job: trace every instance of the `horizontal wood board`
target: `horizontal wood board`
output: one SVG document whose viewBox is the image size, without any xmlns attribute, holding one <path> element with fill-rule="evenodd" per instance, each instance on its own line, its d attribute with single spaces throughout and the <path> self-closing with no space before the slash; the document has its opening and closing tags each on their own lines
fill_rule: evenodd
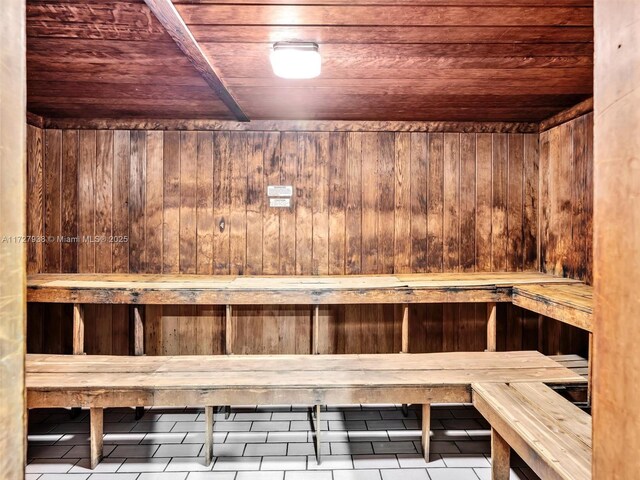
<svg viewBox="0 0 640 480">
<path fill-rule="evenodd" d="M 415 2 L 364 0 L 347 4 L 333 0 L 326 2 L 303 0 L 288 2 L 267 0 L 206 2 L 175 2 L 176 9 L 225 84 L 250 119 L 517 121 L 539 122 L 593 95 L 593 8 L 591 0 L 556 0 L 551 4 L 543 0 L 512 1 L 422 0 Z M 28 108 L 36 114 L 60 118 L 230 118 L 230 114 L 142 1 L 95 0 L 91 2 L 32 0 L 27 1 L 28 69 Z M 323 62 L 320 78 L 300 81 L 283 80 L 274 76 L 269 61 L 270 46 L 277 41 L 308 41 L 319 43 Z"/>
<path fill-rule="evenodd" d="M 328 402 L 340 395 L 361 395 L 371 392 L 376 400 L 385 397 L 401 402 L 402 394 L 421 389 L 425 398 L 439 398 L 467 396 L 469 385 L 474 382 L 529 381 L 547 381 L 553 383 L 583 383 L 581 377 L 537 352 L 477 353 L 456 353 L 371 355 L 237 356 L 221 356 L 137 357 L 28 355 L 26 381 L 30 406 L 57 406 L 63 401 L 84 405 L 109 402 L 119 396 L 142 395 L 144 403 L 161 399 L 171 405 L 187 401 L 194 406 L 205 399 L 210 400 L 217 395 L 235 396 L 235 404 L 243 397 L 246 401 L 278 399 L 279 391 L 293 392 L 298 403 Z"/>
</svg>

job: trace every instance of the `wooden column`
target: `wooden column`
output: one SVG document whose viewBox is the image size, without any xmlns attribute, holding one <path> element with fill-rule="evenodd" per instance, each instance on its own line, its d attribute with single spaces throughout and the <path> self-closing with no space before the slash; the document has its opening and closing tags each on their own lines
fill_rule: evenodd
<svg viewBox="0 0 640 480">
<path fill-rule="evenodd" d="M 226 305 L 225 314 L 225 352 L 228 356 L 233 354 L 233 335 L 234 335 L 232 319 L 232 305 Z M 225 408 L 225 419 L 230 418 L 231 412 L 231 406 L 227 405 Z"/>
<path fill-rule="evenodd" d="M 225 353 L 230 356 L 233 352 L 233 337 L 234 331 L 233 333 L 232 316 L 232 305 L 226 305 L 225 330 Z"/>
<path fill-rule="evenodd" d="M 204 445 L 205 455 L 205 464 L 206 466 L 210 465 L 213 460 L 213 439 L 214 417 L 214 412 L 215 408 L 212 406 L 205 406 L 205 441 Z"/>
<path fill-rule="evenodd" d="M 430 462 L 429 461 L 430 445 L 430 418 L 431 420 L 430 404 L 422 404 L 422 435 L 421 442 L 423 453 L 423 457 L 426 463 Z"/>
<path fill-rule="evenodd" d="M 0 18 L 0 108 L 0 236 L 18 239 L 13 241 L 0 242 L 0 296 L 2 303 L 0 310 L 0 422 L 2 429 L 0 436 L 0 474 L 3 478 L 24 479 L 26 436 L 24 369 L 26 315 L 25 290 L 26 258 L 26 244 L 20 241 L 26 233 L 26 79 L 26 63 L 25 0 L 3 2 Z"/>
<path fill-rule="evenodd" d="M 595 0 L 594 150 L 594 281 L 593 424 L 593 479 L 637 479 L 640 469 L 640 410 L 635 403 L 640 396 L 640 320 L 640 192 L 640 3 L 636 0 Z"/>
<path fill-rule="evenodd" d="M 319 306 L 315 305 L 313 308 L 312 323 L 312 354 L 316 355 L 319 354 Z"/>
<path fill-rule="evenodd" d="M 487 351 L 491 352 L 495 352 L 497 349 L 497 308 L 496 303 L 487 303 Z"/>
<path fill-rule="evenodd" d="M 321 406 L 316 404 L 315 409 L 315 438 L 316 454 L 317 464 L 319 465 L 321 462 L 321 429 L 320 424 L 321 418 L 320 414 L 321 410 Z"/>
<path fill-rule="evenodd" d="M 409 353 L 409 304 L 402 304 L 402 322 L 401 345 L 401 353 Z"/>
<path fill-rule="evenodd" d="M 85 328 L 84 321 L 84 310 L 83 305 L 79 304 L 73 304 L 73 332 L 72 345 L 73 343 L 72 351 L 74 355 L 79 355 L 84 354 L 84 332 Z"/>
<path fill-rule="evenodd" d="M 139 356 L 144 355 L 144 317 L 142 312 L 143 306 L 136 305 L 132 307 L 131 317 L 132 331 L 132 351 L 134 356 Z"/>
<path fill-rule="evenodd" d="M 491 452 L 492 460 L 491 480 L 509 480 L 510 476 L 510 447 L 506 441 L 500 436 L 496 430 L 492 428 L 491 431 Z"/>
<path fill-rule="evenodd" d="M 91 469 L 94 469 L 99 464 L 103 457 L 103 408 L 99 407 L 91 407 L 90 412 L 90 455 Z"/>
</svg>

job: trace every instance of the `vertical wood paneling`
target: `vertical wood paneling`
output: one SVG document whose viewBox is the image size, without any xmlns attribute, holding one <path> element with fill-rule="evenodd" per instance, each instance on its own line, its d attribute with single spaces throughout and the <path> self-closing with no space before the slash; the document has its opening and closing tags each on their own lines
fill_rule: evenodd
<svg viewBox="0 0 640 480">
<path fill-rule="evenodd" d="M 455 133 L 444 133 L 444 140 L 443 186 L 444 189 L 443 222 L 443 267 L 445 271 L 458 271 L 460 262 L 460 221 L 459 217 L 460 209 L 460 135 Z"/>
<path fill-rule="evenodd" d="M 249 137 L 247 164 L 247 188 L 246 211 L 246 273 L 250 275 L 259 275 L 263 273 L 263 252 L 262 248 L 263 222 L 263 205 L 266 194 L 264 190 L 264 174 L 263 169 L 264 153 L 263 134 L 255 132 Z"/>
<path fill-rule="evenodd" d="M 414 273 L 425 273 L 427 266 L 427 176 L 428 167 L 427 134 L 419 133 L 411 133 L 410 157 L 411 165 L 410 191 L 411 201 L 411 271 Z"/>
<path fill-rule="evenodd" d="M 281 168 L 280 161 L 280 134 L 276 132 L 274 133 L 263 133 L 263 152 L 262 161 L 264 178 L 261 202 L 263 202 L 262 213 L 262 266 L 264 274 L 278 274 L 280 263 L 280 209 L 268 208 L 268 200 L 265 196 L 266 188 L 270 185 L 279 185 Z"/>
<path fill-rule="evenodd" d="M 124 237 L 130 237 L 130 221 L 129 210 L 132 203 L 130 199 L 130 179 L 134 180 L 131 185 L 140 183 L 144 184 L 146 176 L 135 176 L 130 168 L 132 158 L 131 147 L 131 136 L 129 131 L 114 131 L 114 140 L 113 189 L 113 228 L 114 242 L 112 247 L 113 267 L 113 272 L 120 273 L 125 273 L 129 272 L 130 257 L 132 253 L 129 249 L 132 240 L 126 241 L 120 241 Z"/>
<path fill-rule="evenodd" d="M 524 189 L 523 194 L 524 202 L 523 225 L 523 254 L 524 270 L 535 270 L 539 269 L 538 252 L 539 230 L 539 181 L 540 177 L 539 166 L 539 143 L 538 136 L 534 134 L 524 134 Z"/>
<path fill-rule="evenodd" d="M 197 265 L 196 244 L 197 192 L 197 132 L 181 132 L 180 143 L 180 169 L 179 176 L 180 180 L 179 221 L 179 240 L 180 273 L 195 274 Z"/>
<path fill-rule="evenodd" d="M 77 227 L 78 221 L 77 217 L 78 199 L 78 132 L 75 130 L 66 130 L 62 132 L 61 193 L 61 233 L 64 238 L 61 242 L 61 272 L 76 272 L 78 267 L 78 245 L 77 241 L 71 240 L 77 238 Z"/>
<path fill-rule="evenodd" d="M 477 134 L 476 165 L 477 163 L 476 184 L 476 203 L 477 207 L 476 220 L 476 271 L 491 271 L 492 267 L 491 257 L 492 243 L 492 208 L 493 190 L 492 186 L 493 170 L 492 172 L 493 143 L 492 134 L 484 134 Z"/>
<path fill-rule="evenodd" d="M 27 214 L 27 235 L 40 238 L 44 235 L 44 178 L 43 162 L 44 158 L 44 137 L 45 133 L 42 129 L 28 125 L 27 130 L 27 199 L 28 203 Z M 44 241 L 28 242 L 27 249 L 27 273 L 42 273 L 44 265 Z"/>
<path fill-rule="evenodd" d="M 163 273 L 179 273 L 180 267 L 180 261 L 179 248 L 180 240 L 179 236 L 180 232 L 179 222 L 180 208 L 180 132 L 165 132 L 164 136 L 163 157 L 163 182 L 164 186 L 163 199 Z"/>
<path fill-rule="evenodd" d="M 524 183 L 524 136 L 520 134 L 509 136 L 507 195 L 507 235 L 508 239 L 507 246 L 507 271 L 514 271 L 522 270 L 523 260 L 523 215 L 524 201 L 523 197 Z"/>
<path fill-rule="evenodd" d="M 364 133 L 362 137 L 362 214 L 361 234 L 362 238 L 361 245 L 362 269 L 362 274 L 369 274 L 378 273 L 378 214 L 377 210 L 378 204 L 378 156 L 379 152 L 378 133 Z"/>
<path fill-rule="evenodd" d="M 123 154 L 130 150 L 129 169 L 129 235 L 129 264 L 131 272 L 145 272 L 146 234 L 146 213 L 145 204 L 146 184 L 145 179 L 147 175 L 146 169 L 147 165 L 146 154 L 147 156 L 146 131 L 134 131 L 130 133 L 128 149 L 126 144 L 127 136 L 116 133 L 116 139 Z"/>
<path fill-rule="evenodd" d="M 329 273 L 329 246 L 328 242 L 329 232 L 329 212 L 328 208 L 329 190 L 328 180 L 329 176 L 329 133 L 319 133 L 315 135 L 317 139 L 315 165 L 313 168 L 313 186 L 312 215 L 313 247 L 312 274 L 317 275 L 325 275 Z"/>
<path fill-rule="evenodd" d="M 475 263 L 476 233 L 476 134 L 460 134 L 460 205 L 459 209 L 460 225 L 460 270 L 465 272 L 474 271 Z"/>
<path fill-rule="evenodd" d="M 164 151 L 164 132 L 150 131 L 147 135 L 146 172 L 145 187 L 145 218 L 146 260 L 145 271 L 149 273 L 161 273 L 163 265 L 164 217 L 164 167 L 163 163 Z M 149 328 L 149 321 L 147 321 L 147 331 Z"/>
<path fill-rule="evenodd" d="M 247 157 L 250 146 L 250 134 L 243 134 L 239 132 L 231 132 L 230 137 L 230 191 L 229 236 L 229 255 L 230 273 L 234 275 L 241 275 L 245 273 L 246 261 L 247 221 Z"/>
<path fill-rule="evenodd" d="M 444 213 L 444 134 L 434 133 L 428 136 L 428 152 L 427 219 L 427 271 L 433 271 L 437 272 L 442 271 L 443 267 Z"/>
<path fill-rule="evenodd" d="M 213 197 L 214 187 L 213 146 L 212 134 L 208 132 L 198 132 L 197 139 L 196 217 L 196 243 L 197 247 L 196 258 L 196 274 L 213 274 L 214 270 L 213 265 L 214 251 L 213 253 L 214 209 Z"/>
<path fill-rule="evenodd" d="M 226 132 L 214 132 L 213 137 L 214 191 L 214 244 L 213 248 L 214 254 L 214 274 L 230 274 L 229 261 L 229 231 L 231 196 L 230 186 L 231 176 L 231 167 L 229 146 L 229 134 Z"/>
<path fill-rule="evenodd" d="M 298 196 L 296 182 L 296 167 L 298 152 L 298 134 L 294 132 L 282 132 L 281 137 L 281 161 L 280 184 L 292 186 L 294 193 L 291 199 L 292 205 L 288 208 L 279 208 L 280 216 L 280 236 L 279 241 L 280 249 L 279 256 L 280 258 L 279 273 L 291 275 L 296 273 L 296 216 Z"/>
<path fill-rule="evenodd" d="M 295 191 L 295 226 L 296 232 L 295 261 L 296 267 L 294 272 L 298 275 L 312 274 L 313 241 L 313 220 L 312 215 L 314 180 L 314 172 L 317 149 L 317 137 L 310 133 L 300 133 L 298 137 L 298 149 L 299 155 L 296 164 Z"/>
<path fill-rule="evenodd" d="M 59 237 L 61 234 L 61 202 L 62 134 L 62 130 L 45 130 L 44 182 L 44 197 L 45 201 L 44 216 L 44 225 L 45 231 L 49 237 Z M 45 244 L 45 254 L 44 271 L 47 273 L 59 272 L 61 267 L 61 253 L 60 242 L 47 240 Z"/>
<path fill-rule="evenodd" d="M 509 269 L 537 269 L 538 214 L 548 180 L 538 181 L 550 159 L 538 159 L 538 135 L 376 132 L 269 132 L 47 131 L 40 174 L 32 171 L 31 189 L 38 191 L 38 175 L 42 175 L 44 229 L 90 235 L 129 235 L 128 244 L 79 242 L 77 267 L 71 262 L 68 270 L 90 271 L 220 274 L 340 274 Z M 390 352 L 400 350 L 400 318 L 394 305 L 325 307 L 321 311 L 321 352 Z M 224 313 L 220 307 L 146 307 L 146 340 L 149 354 L 223 353 Z M 286 353 L 310 351 L 311 317 L 308 307 L 276 306 L 234 308 L 237 353 Z M 410 351 L 477 350 L 484 348 L 485 315 L 483 305 L 412 305 Z M 90 353 L 126 353 L 127 323 L 121 307 L 88 307 L 87 348 Z M 534 322 L 520 309 L 501 309 L 505 333 L 513 337 L 502 347 L 532 344 L 520 337 L 532 335 Z M 291 209 L 268 208 L 266 185 L 294 185 Z M 589 185 L 589 161 L 581 157 L 591 149 L 588 137 L 582 145 L 578 140 L 570 178 Z M 588 192 L 579 198 L 577 188 L 570 190 L 572 216 L 589 218 Z M 55 323 L 52 343 L 63 344 L 66 312 L 48 308 Z M 578 251 L 587 253 L 587 241 L 580 228 L 571 228 Z M 47 264 L 54 269 L 62 268 L 66 258 L 53 249 Z M 69 181 L 77 188 L 75 209 L 72 189 L 65 198 Z M 42 348 L 42 338 L 35 334 L 31 348 Z M 32 152 L 32 164 L 38 170 L 38 156 Z M 586 125 L 572 128 L 575 133 L 587 129 Z M 29 140 L 37 152 L 37 136 Z"/>
<path fill-rule="evenodd" d="M 509 137 L 505 134 L 493 134 L 492 177 L 492 259 L 491 266 L 493 271 L 506 271 L 507 261 L 507 222 L 508 168 L 508 147 Z"/>
<path fill-rule="evenodd" d="M 377 207 L 378 217 L 376 226 L 378 247 L 377 273 L 386 274 L 394 272 L 394 230 L 395 226 L 394 209 L 395 185 L 395 141 L 394 134 L 390 132 L 378 133 L 377 184 Z"/>
<path fill-rule="evenodd" d="M 347 195 L 347 135 L 342 132 L 335 132 L 330 134 L 329 140 L 328 165 L 328 204 L 329 219 L 328 232 L 328 252 L 329 274 L 344 274 L 346 267 L 346 217 Z"/>
<path fill-rule="evenodd" d="M 355 133 L 349 132 L 347 135 L 347 157 L 346 202 L 346 274 L 355 274 L 362 273 L 362 190 L 363 186 L 362 179 L 362 146 L 363 136 Z"/>
<path fill-rule="evenodd" d="M 394 249 L 393 254 L 394 266 L 393 271 L 397 273 L 409 273 L 411 269 L 411 193 L 411 140 L 410 133 L 397 133 L 395 140 L 395 208 Z"/>
<path fill-rule="evenodd" d="M 80 145 L 79 150 L 78 173 L 78 232 L 81 238 L 87 236 L 93 236 L 95 232 L 95 198 L 94 194 L 95 184 L 96 142 L 96 132 L 83 130 L 79 132 L 79 139 Z M 89 242 L 81 241 L 79 247 L 78 269 L 80 273 L 90 273 L 95 272 L 95 244 Z"/>
</svg>

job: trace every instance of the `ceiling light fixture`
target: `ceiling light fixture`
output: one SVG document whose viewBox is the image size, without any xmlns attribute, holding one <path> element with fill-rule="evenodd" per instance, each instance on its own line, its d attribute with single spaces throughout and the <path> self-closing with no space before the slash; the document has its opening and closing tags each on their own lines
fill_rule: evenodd
<svg viewBox="0 0 640 480">
<path fill-rule="evenodd" d="M 318 44 L 310 42 L 277 42 L 273 46 L 270 58 L 271 63 L 274 73 L 279 77 L 287 79 L 307 79 L 319 76 L 321 71 L 321 59 Z"/>
</svg>

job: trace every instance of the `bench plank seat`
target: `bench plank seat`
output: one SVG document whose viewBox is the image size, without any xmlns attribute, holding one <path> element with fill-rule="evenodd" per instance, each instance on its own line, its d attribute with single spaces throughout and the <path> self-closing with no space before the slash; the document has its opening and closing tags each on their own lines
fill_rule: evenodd
<svg viewBox="0 0 640 480">
<path fill-rule="evenodd" d="M 450 352 L 427 354 L 245 356 L 202 356 L 148 357 L 28 355 L 26 380 L 29 407 L 63 407 L 75 402 L 75 406 L 123 406 L 123 395 L 139 402 L 142 394 L 143 405 L 234 404 L 282 403 L 282 391 L 294 396 L 288 402 L 307 404 L 348 403 L 376 403 L 384 401 L 399 403 L 424 403 L 428 401 L 470 401 L 470 384 L 477 382 L 497 382 L 540 381 L 560 383 L 577 383 L 585 381 L 580 376 L 537 352 Z M 373 399 L 360 398 L 367 395 Z"/>
<path fill-rule="evenodd" d="M 545 284 L 572 284 L 578 281 L 535 272 L 507 272 L 485 273 L 472 272 L 468 273 L 451 273 L 383 275 L 289 276 L 229 276 L 126 274 L 43 274 L 30 275 L 27 280 L 27 301 L 32 302 L 119 304 L 166 304 L 247 305 L 300 304 L 409 303 L 487 302 L 511 302 L 511 289 L 516 285 Z"/>
<path fill-rule="evenodd" d="M 516 285 L 513 289 L 513 304 L 540 314 L 591 332 L 593 328 L 593 289 L 588 285 L 578 283 L 566 285 L 552 285 L 548 284 L 528 285 Z"/>
<path fill-rule="evenodd" d="M 492 426 L 492 436 L 502 439 L 521 456 L 526 463 L 543 479 L 581 480 L 591 478 L 592 439 L 591 428 L 592 421 L 590 416 L 540 382 L 533 383 L 491 384 L 472 384 L 474 405 Z M 508 469 L 494 460 L 494 479 L 499 480 L 508 479 Z M 491 442 L 496 445 L 496 457 L 504 459 L 500 441 Z"/>
<path fill-rule="evenodd" d="M 583 381 L 581 377 L 538 352 L 451 352 L 426 354 L 246 356 L 215 356 L 139 357 L 29 354 L 26 361 L 27 408 L 68 407 L 87 407 L 91 409 L 92 454 L 91 463 L 94 467 L 100 460 L 103 451 L 99 447 L 102 431 L 102 409 L 106 407 L 133 406 L 205 406 L 208 420 L 213 421 L 211 405 L 251 404 L 279 404 L 288 403 L 314 405 L 319 416 L 319 404 L 412 403 L 422 405 L 424 418 L 428 419 L 431 402 L 454 403 L 471 401 L 471 384 L 475 382 L 531 381 L 535 380 L 562 383 L 578 383 Z M 429 458 L 428 423 L 423 426 L 423 454 Z M 207 435 L 204 452 L 208 463 L 212 455 L 212 437 Z M 315 435 L 319 462 L 320 424 L 317 416 Z"/>
</svg>

